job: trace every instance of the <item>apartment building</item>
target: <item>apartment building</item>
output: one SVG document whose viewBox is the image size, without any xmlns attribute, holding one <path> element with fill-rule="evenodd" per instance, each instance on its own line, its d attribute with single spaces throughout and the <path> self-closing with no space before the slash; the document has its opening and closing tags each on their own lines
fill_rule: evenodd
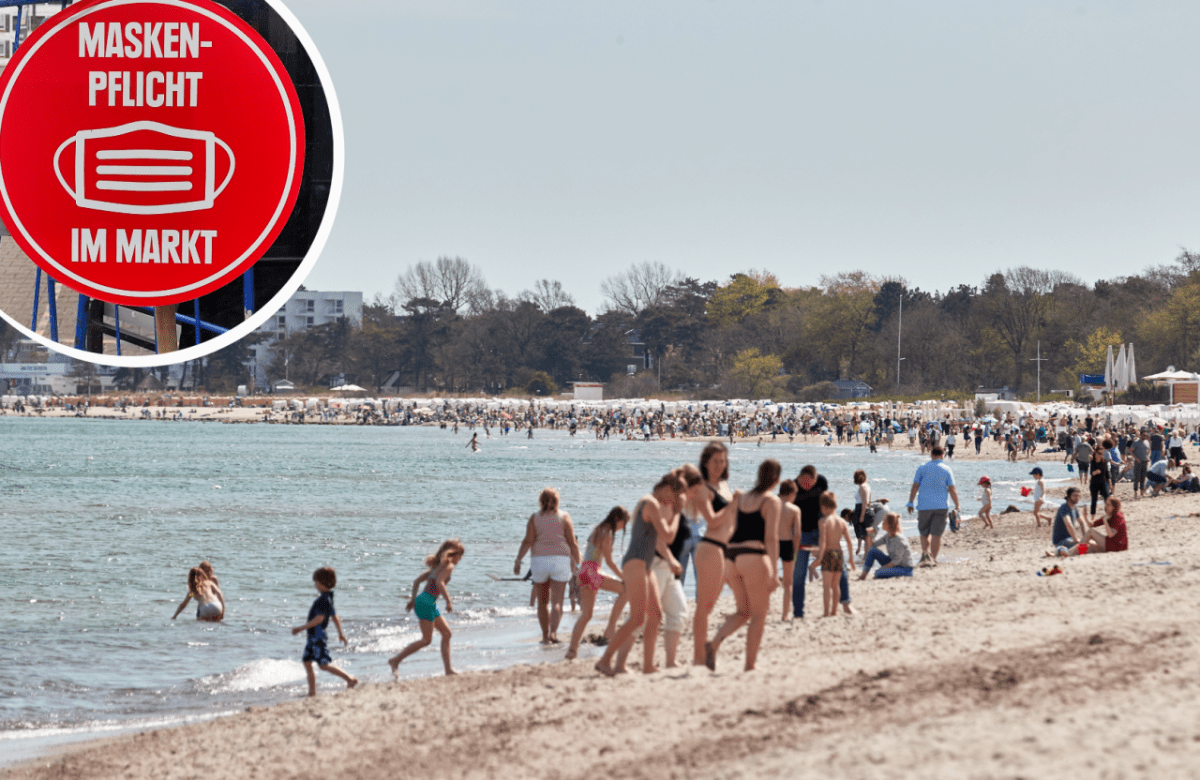
<svg viewBox="0 0 1200 780">
<path fill-rule="evenodd" d="M 299 290 L 262 326 L 255 331 L 263 340 L 250 347 L 254 370 L 254 386 L 260 390 L 270 387 L 273 382 L 284 378 L 269 375 L 268 369 L 275 356 L 274 344 L 279 340 L 293 333 L 335 322 L 344 317 L 356 328 L 362 325 L 363 293 L 354 291 L 319 291 Z"/>
</svg>

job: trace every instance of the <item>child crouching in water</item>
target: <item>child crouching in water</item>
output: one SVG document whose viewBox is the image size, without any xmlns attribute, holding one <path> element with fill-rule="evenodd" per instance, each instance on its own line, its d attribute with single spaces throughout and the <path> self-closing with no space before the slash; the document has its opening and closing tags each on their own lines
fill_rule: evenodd
<svg viewBox="0 0 1200 780">
<path fill-rule="evenodd" d="M 398 666 L 406 657 L 431 644 L 433 631 L 435 627 L 441 635 L 441 652 L 446 676 L 456 674 L 451 665 L 450 648 L 451 632 L 445 619 L 438 610 L 436 605 L 439 594 L 445 599 L 447 612 L 453 611 L 453 605 L 449 596 L 447 586 L 454 568 L 465 552 L 465 548 L 458 538 L 443 541 L 436 553 L 426 558 L 425 565 L 429 568 L 413 581 L 412 596 L 406 606 L 406 611 L 414 611 L 419 619 L 422 638 L 411 643 L 388 661 L 394 677 L 398 680 Z M 418 595 L 418 591 L 423 581 L 426 588 Z"/>
<path fill-rule="evenodd" d="M 837 501 L 834 493 L 827 491 L 820 496 L 819 502 L 822 515 L 818 523 L 819 537 L 819 547 L 810 568 L 810 577 L 815 579 L 817 566 L 821 566 L 823 574 L 824 617 L 836 616 L 841 597 L 840 579 L 842 575 L 847 553 L 853 561 L 854 543 L 848 523 L 837 515 Z M 843 538 L 846 543 L 846 555 L 841 548 Z"/>
<path fill-rule="evenodd" d="M 292 629 L 293 636 L 303 630 L 307 630 L 307 642 L 302 660 L 305 666 L 310 697 L 316 695 L 316 676 L 313 666 L 314 662 L 323 670 L 334 674 L 347 682 L 349 688 L 353 688 L 359 683 L 356 678 L 333 665 L 326 641 L 328 622 L 332 618 L 344 647 L 349 645 L 333 605 L 333 590 L 336 585 L 336 573 L 331 567 L 323 567 L 316 570 L 312 576 L 316 588 L 321 595 L 315 600 L 308 614 L 308 622 Z"/>
</svg>

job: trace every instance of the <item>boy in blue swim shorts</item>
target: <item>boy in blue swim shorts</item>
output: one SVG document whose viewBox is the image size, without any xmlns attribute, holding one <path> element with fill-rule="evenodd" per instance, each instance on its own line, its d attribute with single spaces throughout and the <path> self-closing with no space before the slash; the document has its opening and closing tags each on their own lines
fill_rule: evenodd
<svg viewBox="0 0 1200 780">
<path fill-rule="evenodd" d="M 314 663 L 323 670 L 332 673 L 346 681 L 349 688 L 354 688 L 359 680 L 333 665 L 326 641 L 328 625 L 331 617 L 336 627 L 339 637 L 345 647 L 349 645 L 333 605 L 333 590 L 336 585 L 336 573 L 331 567 L 324 567 L 314 571 L 313 580 L 316 588 L 320 594 L 313 604 L 308 614 L 308 622 L 292 629 L 293 636 L 303 630 L 307 630 L 307 640 L 303 657 L 308 682 L 309 696 L 316 696 L 316 679 Z"/>
</svg>

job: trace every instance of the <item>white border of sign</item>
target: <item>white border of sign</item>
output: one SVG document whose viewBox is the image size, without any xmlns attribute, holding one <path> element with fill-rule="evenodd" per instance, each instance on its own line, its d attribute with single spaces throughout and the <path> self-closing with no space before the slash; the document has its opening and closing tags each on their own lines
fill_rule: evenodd
<svg viewBox="0 0 1200 780">
<path fill-rule="evenodd" d="M 301 285 L 317 261 L 332 229 L 339 203 L 344 176 L 344 132 L 340 110 L 330 74 L 313 41 L 299 21 L 280 0 L 263 0 L 287 23 L 309 56 L 320 80 L 328 107 L 333 135 L 333 167 L 329 196 L 319 229 L 299 268 L 273 298 L 245 321 L 229 331 L 203 343 L 166 354 L 139 356 L 120 356 L 92 353 L 55 342 L 32 331 L 0 309 L 0 316 L 25 336 L 70 357 L 97 364 L 122 367 L 150 367 L 174 364 L 206 356 L 241 339 L 273 317 Z M 154 0 L 160 2 L 204 11 L 182 0 Z M 126 4 L 138 0 L 115 0 L 98 7 Z M 290 101 L 287 110 L 290 118 Z"/>
</svg>

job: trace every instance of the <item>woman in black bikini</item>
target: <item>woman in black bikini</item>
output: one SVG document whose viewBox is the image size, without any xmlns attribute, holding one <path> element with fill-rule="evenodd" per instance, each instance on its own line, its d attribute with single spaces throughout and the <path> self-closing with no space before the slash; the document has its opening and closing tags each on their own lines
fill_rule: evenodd
<svg viewBox="0 0 1200 780">
<path fill-rule="evenodd" d="M 737 605 L 736 613 L 728 617 L 713 640 L 705 646 L 705 661 L 709 669 L 715 671 L 717 654 L 720 644 L 748 622 L 745 667 L 746 672 L 755 669 L 757 653 L 762 639 L 771 593 L 780 584 L 776 573 L 779 550 L 778 537 L 778 523 L 781 511 L 780 498 L 770 492 L 778 484 L 781 471 L 780 463 L 768 458 L 759 467 L 756 487 L 752 491 L 739 497 L 734 503 L 737 508 L 736 527 L 728 543 L 725 557 L 731 562 L 729 582 L 734 592 Z"/>
<path fill-rule="evenodd" d="M 728 477 L 728 460 L 726 446 L 717 442 L 710 442 L 702 452 L 699 464 L 700 472 L 707 487 L 706 495 L 691 503 L 691 509 L 704 517 L 708 527 L 693 553 L 696 567 L 696 600 L 693 628 L 695 645 L 693 664 L 704 665 L 709 617 L 725 582 L 725 551 L 727 542 L 733 531 L 733 520 L 736 510 L 732 502 L 736 497 L 730 490 L 726 481 Z"/>
</svg>

